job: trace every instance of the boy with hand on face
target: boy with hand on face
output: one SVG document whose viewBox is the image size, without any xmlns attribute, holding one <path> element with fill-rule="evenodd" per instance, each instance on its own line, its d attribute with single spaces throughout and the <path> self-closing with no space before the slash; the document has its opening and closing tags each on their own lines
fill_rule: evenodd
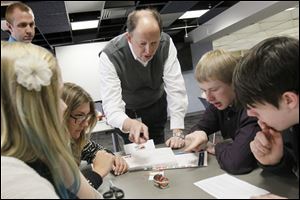
<svg viewBox="0 0 300 200">
<path fill-rule="evenodd" d="M 248 116 L 253 116 L 258 118 L 258 122 L 262 130 L 258 131 L 254 139 L 250 144 L 251 150 L 263 169 L 277 173 L 294 173 L 299 180 L 299 177 L 299 122 L 299 40 L 287 37 L 275 37 L 264 40 L 251 49 L 250 51 L 239 64 L 234 74 L 233 81 L 237 98 L 247 109 Z M 290 128 L 292 149 L 284 145 L 281 131 Z M 283 198 L 272 194 L 264 195 L 257 198 Z"/>
</svg>

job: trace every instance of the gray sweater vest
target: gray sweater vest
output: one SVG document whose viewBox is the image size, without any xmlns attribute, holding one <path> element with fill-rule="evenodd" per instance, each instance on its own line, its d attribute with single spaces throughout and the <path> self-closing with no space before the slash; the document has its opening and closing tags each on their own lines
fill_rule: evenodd
<svg viewBox="0 0 300 200">
<path fill-rule="evenodd" d="M 148 63 L 145 68 L 139 61 L 135 60 L 132 54 L 125 34 L 123 34 L 112 39 L 102 51 L 105 52 L 109 59 L 113 64 L 116 70 L 118 76 L 121 82 L 122 94 L 123 101 L 126 103 L 126 108 L 131 109 L 137 109 L 144 108 L 154 103 L 163 95 L 164 91 L 163 77 L 164 65 L 168 57 L 170 41 L 170 37 L 166 34 L 162 32 L 161 37 L 160 44 L 154 56 Z"/>
</svg>

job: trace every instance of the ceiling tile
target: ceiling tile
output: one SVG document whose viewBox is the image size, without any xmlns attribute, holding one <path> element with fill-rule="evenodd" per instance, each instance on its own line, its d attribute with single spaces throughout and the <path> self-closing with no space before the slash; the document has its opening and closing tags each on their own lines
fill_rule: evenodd
<svg viewBox="0 0 300 200">
<path fill-rule="evenodd" d="M 105 2 L 106 1 L 65 1 L 66 7 L 68 13 L 78 13 L 82 12 L 99 11 L 99 13 L 104 6 Z"/>
<path fill-rule="evenodd" d="M 176 13 L 162 14 L 161 16 L 163 23 L 163 27 L 167 27 L 169 26 L 175 21 L 182 15 L 185 13 L 183 12 L 179 12 L 181 13 Z"/>
</svg>

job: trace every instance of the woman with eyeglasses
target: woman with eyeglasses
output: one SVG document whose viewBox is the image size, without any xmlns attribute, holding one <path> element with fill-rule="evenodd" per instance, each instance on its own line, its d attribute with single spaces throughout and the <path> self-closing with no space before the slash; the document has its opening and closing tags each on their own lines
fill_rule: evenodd
<svg viewBox="0 0 300 200">
<path fill-rule="evenodd" d="M 94 142 L 90 140 L 90 133 L 93 128 L 96 124 L 97 120 L 97 113 L 95 109 L 94 102 L 90 95 L 81 87 L 73 83 L 64 83 L 64 87 L 62 97 L 67 106 L 64 115 L 64 121 L 70 134 L 71 138 L 71 142 L 73 154 L 78 165 L 79 165 L 81 160 L 85 160 L 89 164 L 93 164 L 92 170 L 88 169 L 82 170 L 83 173 L 90 183 L 94 188 L 98 188 L 102 183 L 102 178 L 108 174 L 112 170 L 115 175 L 120 175 L 126 172 L 128 168 L 128 166 L 125 160 L 119 156 L 115 156 L 112 152 L 106 149 L 101 145 Z"/>
</svg>

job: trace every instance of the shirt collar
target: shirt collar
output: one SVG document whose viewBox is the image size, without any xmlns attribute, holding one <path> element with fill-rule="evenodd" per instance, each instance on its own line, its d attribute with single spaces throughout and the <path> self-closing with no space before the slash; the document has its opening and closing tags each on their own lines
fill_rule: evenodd
<svg viewBox="0 0 300 200">
<path fill-rule="evenodd" d="M 139 61 L 144 67 L 146 67 L 149 61 L 145 62 L 144 62 L 137 57 L 133 50 L 132 44 L 129 42 L 128 41 L 129 47 L 133 56 L 135 60 Z"/>
<path fill-rule="evenodd" d="M 16 42 L 17 41 L 13 36 L 12 38 L 11 34 L 8 40 L 8 42 Z"/>
<path fill-rule="evenodd" d="M 297 124 L 295 125 L 290 128 L 291 132 L 296 132 L 294 133 L 298 134 L 299 128 L 299 124 Z"/>
<path fill-rule="evenodd" d="M 234 102 L 224 110 L 228 111 L 226 112 L 238 112 L 239 110 L 239 106 L 234 103 L 236 102 Z"/>
</svg>

